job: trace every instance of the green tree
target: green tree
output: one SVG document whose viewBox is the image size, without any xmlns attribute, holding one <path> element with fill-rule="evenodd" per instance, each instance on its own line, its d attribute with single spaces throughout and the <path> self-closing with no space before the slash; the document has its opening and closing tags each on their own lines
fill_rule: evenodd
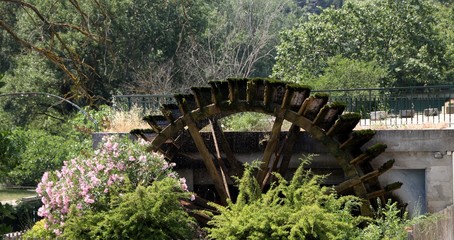
<svg viewBox="0 0 454 240">
<path fill-rule="evenodd" d="M 101 98 L 108 98 L 111 91 L 114 91 L 125 82 L 131 81 L 135 73 L 145 67 L 147 62 L 153 61 L 160 62 L 172 59 L 183 44 L 192 36 L 199 33 L 204 29 L 205 21 L 204 1 L 179 1 L 175 0 L 167 1 L 137 1 L 123 0 L 114 2 L 89 0 L 77 0 L 66 2 L 3 0 L 1 4 L 17 6 L 17 22 L 0 21 L 0 27 L 19 44 L 26 49 L 39 53 L 50 61 L 60 73 L 59 81 L 64 85 L 70 85 L 69 89 L 63 89 L 62 96 L 70 92 L 71 96 L 84 98 L 94 105 Z"/>
<path fill-rule="evenodd" d="M 436 29 L 437 20 L 434 14 L 437 8 L 428 0 L 394 1 L 349 1 L 340 9 L 326 9 L 319 15 L 311 15 L 308 20 L 285 32 L 281 36 L 282 41 L 279 47 L 273 72 L 274 76 L 282 79 L 301 82 L 323 74 L 329 58 L 338 55 L 351 59 L 366 61 L 375 61 L 388 71 L 387 79 L 390 83 L 394 80 L 397 86 L 409 85 L 438 84 L 447 82 L 446 73 L 454 65 L 445 55 L 447 46 Z"/>
<path fill-rule="evenodd" d="M 16 129 L 8 133 L 2 135 L 1 147 L 6 149 L 6 156 L 1 160 L 5 162 L 5 165 L 2 164 L 0 182 L 8 184 L 27 186 L 35 186 L 39 181 L 44 172 L 61 167 L 64 161 L 71 157 L 79 155 L 83 149 L 90 147 L 90 144 L 81 140 L 74 136 L 65 136 L 53 135 L 43 130 L 31 129 L 28 130 Z"/>
<path fill-rule="evenodd" d="M 328 59 L 327 62 L 327 66 L 324 70 L 323 74 L 317 79 L 314 80 L 314 89 L 343 89 L 366 88 L 378 88 L 388 84 L 383 83 L 387 75 L 387 71 L 376 62 L 374 61 L 367 62 L 359 60 L 355 60 L 344 58 L 338 55 Z"/>
<path fill-rule="evenodd" d="M 269 76 L 271 68 L 274 63 L 275 47 L 279 41 L 278 33 L 292 25 L 296 20 L 296 8 L 293 2 L 289 0 L 282 1 L 276 0 L 241 1 L 230 0 L 226 1 L 213 1 L 209 12 L 211 17 L 208 26 L 203 33 L 201 40 L 194 42 L 188 46 L 182 58 L 186 60 L 182 70 L 186 79 L 195 79 L 203 82 L 230 77 Z"/>
</svg>

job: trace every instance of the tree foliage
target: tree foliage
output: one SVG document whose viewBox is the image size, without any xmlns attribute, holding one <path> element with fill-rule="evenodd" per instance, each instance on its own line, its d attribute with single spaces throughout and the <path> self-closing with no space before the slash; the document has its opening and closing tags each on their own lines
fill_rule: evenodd
<svg viewBox="0 0 454 240">
<path fill-rule="evenodd" d="M 279 40 L 277 33 L 281 30 L 291 25 L 295 19 L 294 7 L 292 1 L 287 0 L 283 1 L 278 1 L 274 0 L 270 1 L 263 0 L 253 1 L 239 1 L 229 0 L 227 1 L 216 1 L 211 6 L 212 21 L 210 21 L 208 27 L 205 31 L 200 42 L 193 42 L 184 56 L 188 59 L 187 63 L 188 67 L 184 69 L 186 74 L 190 78 L 200 79 L 204 81 L 231 77 L 268 76 L 273 63 L 274 49 Z"/>
<path fill-rule="evenodd" d="M 39 53 L 56 66 L 62 74 L 60 81 L 71 86 L 72 96 L 81 97 L 106 96 L 120 86 L 122 82 L 131 80 L 134 73 L 149 61 L 159 61 L 171 58 L 178 50 L 193 34 L 202 31 L 204 24 L 204 1 L 183 2 L 179 1 L 133 1 L 125 0 L 112 2 L 108 1 L 84 0 L 78 0 L 63 2 L 4 0 L 0 2 L 6 6 L 20 6 L 14 11 L 17 18 L 16 22 L 1 21 L 0 27 L 24 48 Z"/>
<path fill-rule="evenodd" d="M 287 80 L 304 82 L 307 76 L 317 77 L 323 74 L 328 60 L 332 57 L 340 55 L 346 58 L 368 62 L 375 61 L 388 71 L 387 82 L 400 86 L 407 85 L 439 84 L 445 83 L 449 80 L 446 73 L 452 68 L 454 62 L 445 56 L 448 47 L 440 32 L 436 30 L 436 17 L 437 7 L 443 8 L 443 6 L 434 6 L 430 0 L 391 1 L 349 1 L 340 9 L 326 9 L 319 15 L 311 15 L 308 21 L 302 23 L 290 30 L 286 31 L 281 35 L 282 41 L 278 47 L 277 62 L 274 68 L 274 75 Z"/>
<path fill-rule="evenodd" d="M 39 181 L 44 172 L 59 168 L 68 157 L 79 155 L 81 150 L 87 147 L 82 140 L 75 137 L 65 137 L 60 135 L 54 135 L 42 130 L 32 129 L 27 130 L 21 129 L 16 129 L 9 132 L 2 134 L 0 145 L 1 148 L 5 149 L 4 155 L 1 159 L 1 169 L 0 182 L 4 184 L 8 184 L 26 186 L 35 186 Z"/>
<path fill-rule="evenodd" d="M 317 89 L 343 89 L 366 88 L 378 88 L 386 85 L 384 82 L 386 78 L 387 71 L 376 62 L 374 61 L 367 62 L 359 60 L 344 58 L 338 55 L 327 59 L 327 66 L 321 76 L 314 80 L 314 87 Z"/>
</svg>

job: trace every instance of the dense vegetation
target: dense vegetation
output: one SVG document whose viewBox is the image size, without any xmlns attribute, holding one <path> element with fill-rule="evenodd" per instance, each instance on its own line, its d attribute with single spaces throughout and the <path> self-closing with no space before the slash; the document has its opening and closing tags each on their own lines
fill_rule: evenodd
<svg viewBox="0 0 454 240">
<path fill-rule="evenodd" d="M 355 65 L 362 64 L 367 66 L 356 82 L 360 86 L 370 79 L 373 81 L 365 86 L 381 87 L 450 84 L 454 79 L 453 67 L 454 63 L 453 27 L 445 25 L 453 20 L 453 6 L 447 6 L 424 0 L 413 0 L 409 1 L 349 1 L 340 9 L 328 9 L 317 15 L 311 15 L 308 20 L 302 22 L 291 29 L 283 32 L 277 54 L 277 61 L 274 67 L 274 76 L 287 80 L 308 83 L 321 81 L 321 87 L 343 88 L 342 81 L 347 80 L 351 86 L 355 82 L 354 78 L 337 77 L 350 72 L 349 64 Z M 334 85 L 328 86 L 323 80 L 329 76 Z M 333 76 L 332 71 L 338 72 Z M 340 63 L 347 62 L 346 66 Z"/>
<path fill-rule="evenodd" d="M 229 202 L 228 206 L 214 205 L 221 214 L 215 215 L 210 223 L 212 227 L 208 229 L 209 237 L 215 239 L 353 239 L 368 239 L 372 240 L 391 239 L 406 239 L 407 234 L 404 228 L 424 219 L 423 215 L 411 220 L 400 218 L 400 211 L 395 203 L 388 202 L 384 208 L 379 208 L 374 219 L 360 216 L 356 216 L 352 213 L 359 208 L 361 201 L 355 196 L 338 196 L 332 188 L 320 186 L 325 176 L 315 175 L 309 170 L 304 169 L 309 159 L 305 159 L 301 164 L 290 181 L 286 181 L 283 177 L 276 173 L 275 177 L 279 180 L 266 193 L 262 193 L 256 180 L 252 173 L 254 168 L 248 166 L 243 176 L 238 182 L 240 192 L 236 202 Z M 367 222 L 367 227 L 360 227 L 360 225 Z"/>
<path fill-rule="evenodd" d="M 454 5 L 448 1 L 418 0 L 393 1 L 367 0 L 258 0 L 252 1 L 218 0 L 170 1 L 126 0 L 110 1 L 98 0 L 43 1 L 35 0 L 0 0 L 0 93 L 31 92 L 44 92 L 63 97 L 88 111 L 102 129 L 107 124 L 105 103 L 109 104 L 112 94 L 159 94 L 183 91 L 211 80 L 235 77 L 273 76 L 283 80 L 309 84 L 319 89 L 337 88 L 451 84 L 454 78 Z M 72 104 L 44 95 L 18 95 L 0 95 L 0 184 L 21 185 L 37 185 L 44 172 L 68 167 L 67 160 L 92 157 L 90 133 L 95 130 L 93 122 Z M 169 190 L 169 183 L 157 183 L 147 182 L 147 186 L 136 190 L 137 184 L 129 188 L 123 199 L 105 199 L 104 206 L 118 206 L 89 212 L 85 219 L 71 219 L 67 237 L 82 231 L 88 236 L 98 236 L 99 229 L 78 229 L 88 226 L 77 224 L 82 221 L 100 223 L 94 227 L 107 228 L 103 224 L 112 215 L 130 219 L 128 204 L 143 202 L 144 195 L 154 198 L 156 189 Z M 227 118 L 225 125 L 232 128 L 235 121 L 240 129 L 252 122 L 260 124 L 255 116 L 246 113 L 243 123 Z M 1 206 L 0 219 L 5 222 L 14 220 L 13 209 Z M 171 197 L 166 204 L 179 212 L 174 216 L 184 216 Z M 37 235 L 56 234 L 44 231 L 43 221 L 38 226 Z M 187 220 L 181 233 L 193 230 L 192 221 Z M 252 209 L 262 204 L 264 197 L 248 203 Z M 229 213 L 239 203 L 234 203 L 220 212 Z M 0 225 L 1 230 L 16 230 L 17 226 Z M 287 189 L 282 181 L 277 189 Z M 113 230 L 112 236 L 125 236 Z M 212 223 L 223 222 L 221 216 Z M 143 210 L 144 215 L 156 214 Z M 298 205 L 288 204 L 289 209 Z M 188 235 L 170 235 L 180 237 Z"/>
</svg>

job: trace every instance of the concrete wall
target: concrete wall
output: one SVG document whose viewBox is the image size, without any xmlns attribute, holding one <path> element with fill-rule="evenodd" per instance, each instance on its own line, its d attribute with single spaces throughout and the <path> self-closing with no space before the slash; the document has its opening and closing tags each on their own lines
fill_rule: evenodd
<svg viewBox="0 0 454 240">
<path fill-rule="evenodd" d="M 379 166 L 389 159 L 393 158 L 396 160 L 393 169 L 381 176 L 380 180 L 383 184 L 395 181 L 400 181 L 404 183 L 401 189 L 395 192 L 401 199 L 409 204 L 410 210 L 419 209 L 423 213 L 425 209 L 430 212 L 437 212 L 453 204 L 453 157 L 452 152 L 454 149 L 454 130 L 384 130 L 378 132 L 370 144 L 381 142 L 387 144 L 387 150 L 372 162 L 375 168 Z"/>
</svg>

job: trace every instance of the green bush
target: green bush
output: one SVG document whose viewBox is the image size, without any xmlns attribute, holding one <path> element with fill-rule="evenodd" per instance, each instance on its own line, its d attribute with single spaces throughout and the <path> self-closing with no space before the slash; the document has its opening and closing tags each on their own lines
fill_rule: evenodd
<svg viewBox="0 0 454 240">
<path fill-rule="evenodd" d="M 278 174 L 274 174 L 278 181 L 266 193 L 262 194 L 252 173 L 252 168 L 248 167 L 239 182 L 239 195 L 236 203 L 229 202 L 227 207 L 214 205 L 221 214 L 214 216 L 209 223 L 212 227 L 207 229 L 211 238 L 216 239 L 350 239 L 356 235 L 358 231 L 357 225 L 365 218 L 351 215 L 352 210 L 359 208 L 360 200 L 353 196 L 346 196 L 340 197 L 335 194 L 332 188 L 319 186 L 324 177 L 315 175 L 305 169 L 302 163 L 289 183 Z"/>
<path fill-rule="evenodd" d="M 264 114 L 253 112 L 245 112 L 238 114 L 232 115 L 222 119 L 221 123 L 225 129 L 232 131 L 269 131 L 270 127 L 269 116 Z"/>
<path fill-rule="evenodd" d="M 5 163 L 1 169 L 2 173 L 0 178 L 0 182 L 7 184 L 27 186 L 36 186 L 44 172 L 56 169 L 62 166 L 64 160 L 80 154 L 80 151 L 91 146 L 87 143 L 78 139 L 65 136 L 51 134 L 46 131 L 37 129 L 13 129 L 8 135 L 3 138 L 8 140 L 8 142 L 4 141 L 5 145 L 1 144 L 3 148 L 13 149 L 17 152 L 10 154 L 1 161 Z M 8 143 L 9 147 L 5 144 Z"/>
<path fill-rule="evenodd" d="M 106 211 L 98 212 L 89 211 L 81 212 L 73 207 L 66 223 L 62 237 L 65 239 L 192 239 L 195 235 L 196 223 L 185 211 L 179 203 L 179 198 L 187 198 L 189 194 L 183 192 L 178 186 L 178 180 L 171 178 L 166 178 L 162 180 L 156 181 L 149 187 L 138 186 L 135 192 L 125 194 L 111 201 L 112 208 Z"/>
<path fill-rule="evenodd" d="M 43 219 L 39 221 L 32 227 L 32 228 L 23 235 L 23 239 L 36 239 L 47 240 L 54 239 L 54 238 L 51 231 L 46 229 L 45 226 L 45 220 Z"/>
<path fill-rule="evenodd" d="M 2 235 L 13 231 L 13 227 L 12 225 L 16 219 L 16 217 L 14 215 L 14 208 L 9 204 L 4 204 L 0 203 L 0 236 L 2 236 Z"/>
<path fill-rule="evenodd" d="M 15 206 L 8 204 L 0 204 L 0 238 L 4 234 L 12 232 L 20 231 L 31 228 L 39 218 L 35 215 L 38 209 L 41 205 L 41 201 L 33 201 L 31 202 L 22 202 Z"/>
</svg>

